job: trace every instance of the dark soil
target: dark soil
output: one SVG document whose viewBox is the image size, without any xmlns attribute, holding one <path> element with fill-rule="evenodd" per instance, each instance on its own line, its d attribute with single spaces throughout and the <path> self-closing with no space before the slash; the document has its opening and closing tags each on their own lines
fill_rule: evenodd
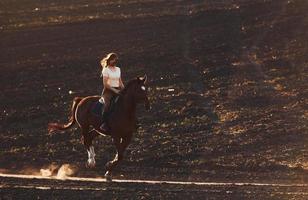
<svg viewBox="0 0 308 200">
<path fill-rule="evenodd" d="M 0 171 L 11 173 L 34 173 L 51 164 L 60 165 L 68 163 L 78 168 L 75 176 L 103 176 L 105 163 L 113 158 L 115 150 L 109 137 L 101 137 L 96 140 L 97 167 L 91 170 L 84 168 L 87 154 L 80 140 L 80 130 L 76 127 L 65 132 L 52 135 L 47 135 L 47 123 L 57 121 L 65 123 L 68 119 L 73 97 L 100 94 L 102 89 L 99 60 L 106 54 L 113 51 L 118 53 L 120 58 L 118 66 L 121 67 L 124 82 L 146 73 L 149 79 L 149 96 L 153 108 L 149 113 L 140 105 L 138 114 L 141 125 L 126 153 L 126 157 L 114 173 L 114 177 L 151 179 L 158 180 L 240 181 L 307 183 L 308 157 L 307 99 L 308 63 L 308 2 L 300 0 L 276 0 L 164 1 L 129 1 L 123 4 L 113 0 L 103 3 L 97 0 L 89 2 L 82 0 L 45 0 L 1 0 L 0 5 L 0 103 Z M 173 193 L 161 191 L 156 198 L 172 198 Z M 42 197 L 47 192 L 34 190 L 35 194 Z M 28 189 L 17 191 L 17 196 L 23 195 Z M 10 189 L 1 189 L 1 193 L 10 193 Z M 176 194 L 189 196 L 185 190 Z M 108 195 L 114 194 L 114 190 L 107 190 Z M 59 197 L 60 193 L 56 190 L 52 193 Z M 80 191 L 81 196 L 87 193 Z M 192 192 L 199 198 L 198 193 Z"/>
</svg>

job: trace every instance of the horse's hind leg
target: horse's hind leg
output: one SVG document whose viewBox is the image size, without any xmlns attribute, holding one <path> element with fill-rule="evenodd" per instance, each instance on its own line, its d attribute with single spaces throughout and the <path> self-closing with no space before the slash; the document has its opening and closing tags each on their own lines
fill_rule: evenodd
<svg viewBox="0 0 308 200">
<path fill-rule="evenodd" d="M 94 168 L 96 163 L 95 160 L 95 154 L 94 147 L 92 143 L 93 140 L 96 135 L 93 131 L 95 130 L 93 130 L 89 132 L 89 129 L 87 128 L 82 128 L 83 142 L 87 150 L 88 156 L 88 158 L 86 166 L 92 168 L 93 166 Z"/>
</svg>

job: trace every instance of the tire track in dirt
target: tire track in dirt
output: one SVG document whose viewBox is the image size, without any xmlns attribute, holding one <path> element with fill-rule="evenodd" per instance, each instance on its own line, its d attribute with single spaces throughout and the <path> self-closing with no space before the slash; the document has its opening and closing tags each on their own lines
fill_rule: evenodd
<svg viewBox="0 0 308 200">
<path fill-rule="evenodd" d="M 180 185 L 184 185 L 207 186 L 254 186 L 258 187 L 259 186 L 264 187 L 262 186 L 277 187 L 304 187 L 308 188 L 308 184 L 302 183 L 293 183 L 295 184 L 287 183 L 273 183 L 251 182 L 204 182 L 182 181 L 171 181 L 165 180 L 161 181 L 153 180 L 140 180 L 136 179 L 136 180 L 113 179 L 111 183 L 125 183 L 154 184 L 159 184 Z M 95 178 L 75 177 L 71 177 L 57 178 L 53 176 L 49 177 L 46 177 L 38 175 L 33 175 L 11 174 L 6 174 L 0 173 L 0 177 L 6 179 L 22 179 L 33 180 L 33 179 L 40 180 L 44 180 L 67 181 L 90 182 L 99 182 L 103 183 L 107 182 L 111 182 L 106 180 L 105 178 Z"/>
<path fill-rule="evenodd" d="M 120 198 L 129 196 L 136 198 L 149 196 L 154 197 L 174 197 L 180 195 L 185 195 L 189 198 L 213 197 L 214 199 L 223 197 L 226 198 L 242 198 L 249 199 L 272 197 L 279 197 L 279 199 L 289 198 L 304 199 L 308 197 L 308 184 L 304 183 L 273 183 L 251 182 L 194 182 L 174 181 L 162 180 L 164 181 L 144 180 L 129 180 L 115 179 L 111 182 L 107 182 L 105 178 L 93 178 L 71 177 L 67 177 L 60 179 L 53 177 L 48 177 L 33 175 L 11 174 L 4 174 L 0 173 L 0 195 L 9 198 L 22 197 L 26 194 L 32 194 L 29 196 L 46 197 L 63 197 L 67 196 L 71 198 L 79 198 L 83 195 L 92 198 L 104 196 Z"/>
</svg>

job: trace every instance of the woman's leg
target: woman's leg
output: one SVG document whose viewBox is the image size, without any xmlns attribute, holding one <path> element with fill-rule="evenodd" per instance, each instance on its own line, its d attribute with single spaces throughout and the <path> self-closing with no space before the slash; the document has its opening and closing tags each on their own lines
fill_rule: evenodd
<svg viewBox="0 0 308 200">
<path fill-rule="evenodd" d="M 110 101 L 112 96 L 110 94 L 106 93 L 103 97 L 104 97 L 104 103 L 105 101 L 104 105 L 103 114 L 102 119 L 103 117 L 103 123 L 100 127 L 101 130 L 107 132 L 109 131 L 109 128 L 107 122 L 107 118 L 110 105 Z"/>
<path fill-rule="evenodd" d="M 110 99 L 106 98 L 104 98 L 104 105 L 102 111 L 103 117 L 104 119 L 104 115 L 105 117 L 107 112 L 108 112 L 110 105 Z"/>
<path fill-rule="evenodd" d="M 112 97 L 112 95 L 110 91 L 105 90 L 102 95 L 102 96 L 104 100 L 104 106 L 102 110 L 102 112 L 103 114 L 107 112 L 108 112 L 110 106 L 110 102 Z"/>
</svg>

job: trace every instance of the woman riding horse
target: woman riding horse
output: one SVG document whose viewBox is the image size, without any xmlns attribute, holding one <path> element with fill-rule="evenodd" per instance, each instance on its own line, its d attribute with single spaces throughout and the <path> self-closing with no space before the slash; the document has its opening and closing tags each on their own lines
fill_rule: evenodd
<svg viewBox="0 0 308 200">
<path fill-rule="evenodd" d="M 93 139 L 100 134 L 110 135 L 117 150 L 117 153 L 114 159 L 105 165 L 107 170 L 105 175 L 108 180 L 111 180 L 111 172 L 123 158 L 124 152 L 128 146 L 134 133 L 136 130 L 136 106 L 140 103 L 144 103 L 147 110 L 151 108 L 149 102 L 147 95 L 147 90 L 146 86 L 147 78 L 146 76 L 143 77 L 138 77 L 129 81 L 125 86 L 124 89 L 119 92 L 119 97 L 114 106 L 113 110 L 108 117 L 108 125 L 111 131 L 107 132 L 103 132 L 99 129 L 102 122 L 102 118 L 93 113 L 93 107 L 98 102 L 101 97 L 97 95 L 84 97 L 75 97 L 73 101 L 71 112 L 71 116 L 68 123 L 64 124 L 58 123 L 49 123 L 48 128 L 49 134 L 56 130 L 65 130 L 72 127 L 76 121 L 81 129 L 83 143 L 85 146 L 88 153 L 88 157 L 87 166 L 91 167 L 95 167 L 95 153 L 93 143 Z"/>
<path fill-rule="evenodd" d="M 120 68 L 116 66 L 116 63 L 118 58 L 117 54 L 113 53 L 109 53 L 106 57 L 101 60 L 102 71 L 101 76 L 102 78 L 103 76 L 103 87 L 104 87 L 100 101 L 104 105 L 103 114 L 103 123 L 100 127 L 100 129 L 104 132 L 108 132 L 111 130 L 110 129 L 107 122 L 107 117 L 110 106 L 110 102 L 112 98 L 116 95 L 118 95 L 120 91 L 124 88 L 124 85 L 121 78 L 121 72 Z"/>
</svg>

